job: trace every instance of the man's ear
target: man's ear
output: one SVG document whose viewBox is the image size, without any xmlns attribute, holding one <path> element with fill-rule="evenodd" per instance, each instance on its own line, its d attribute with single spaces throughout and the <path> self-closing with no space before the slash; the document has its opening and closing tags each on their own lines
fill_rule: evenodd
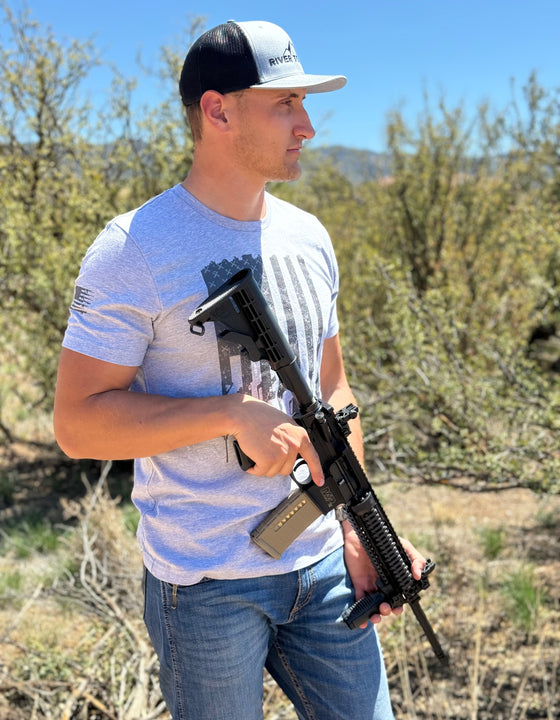
<svg viewBox="0 0 560 720">
<path fill-rule="evenodd" d="M 217 91 L 209 90 L 204 93 L 200 100 L 200 104 L 202 115 L 209 124 L 216 129 L 221 131 L 225 131 L 229 130 L 228 119 L 226 108 L 225 96 Z"/>
</svg>

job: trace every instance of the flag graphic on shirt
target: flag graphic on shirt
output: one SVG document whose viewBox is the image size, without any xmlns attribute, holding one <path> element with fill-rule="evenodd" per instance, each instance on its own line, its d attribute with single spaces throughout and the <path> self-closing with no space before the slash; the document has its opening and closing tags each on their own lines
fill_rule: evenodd
<svg viewBox="0 0 560 720">
<path fill-rule="evenodd" d="M 318 339 L 322 337 L 324 328 L 323 315 L 313 280 L 302 256 L 273 256 L 268 259 L 266 271 L 261 257 L 244 256 L 219 263 L 213 262 L 201 271 L 209 294 L 242 269 L 251 268 L 257 283 L 284 331 L 289 343 L 300 359 L 304 353 L 308 360 L 308 370 L 310 379 L 316 375 Z M 238 392 L 252 395 L 267 402 L 283 396 L 286 391 L 267 362 L 253 363 L 240 345 L 235 345 L 218 338 L 218 351 L 223 395 Z"/>
</svg>

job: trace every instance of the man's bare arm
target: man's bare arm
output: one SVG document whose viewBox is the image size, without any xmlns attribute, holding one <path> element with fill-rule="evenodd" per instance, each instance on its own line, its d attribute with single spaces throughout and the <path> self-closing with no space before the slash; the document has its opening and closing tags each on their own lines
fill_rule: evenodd
<svg viewBox="0 0 560 720">
<path fill-rule="evenodd" d="M 355 398 L 346 377 L 339 335 L 335 336 L 326 340 L 324 344 L 320 378 L 322 399 L 331 405 L 336 411 L 351 403 L 356 404 Z M 362 464 L 364 456 L 362 435 L 360 422 L 358 418 L 350 421 L 351 433 L 348 439 L 354 452 Z"/>
<path fill-rule="evenodd" d="M 119 459 L 148 456 L 165 452 L 227 433 L 227 412 L 223 398 L 174 398 L 130 392 L 129 388 L 137 372 L 137 368 L 112 364 L 63 348 L 59 363 L 54 412 L 54 423 L 57 440 L 64 451 L 72 457 L 92 457 L 100 459 Z"/>
<path fill-rule="evenodd" d="M 55 435 L 62 450 L 73 458 L 124 459 L 151 456 L 226 435 L 235 436 L 244 451 L 255 460 L 254 474 L 269 476 L 290 473 L 298 453 L 305 457 L 317 478 L 322 477 L 319 461 L 306 433 L 288 416 L 264 402 L 244 394 L 198 398 L 177 398 L 133 392 L 129 389 L 138 369 L 105 362 L 64 348 L 60 356 L 54 413 Z"/>
<path fill-rule="evenodd" d="M 339 338 L 338 335 L 325 341 L 321 369 L 321 387 L 323 398 L 337 410 L 355 401 L 353 394 L 346 377 Z M 375 592 L 378 575 L 349 521 L 345 520 L 342 524 L 344 536 L 344 554 L 346 565 L 354 587 L 356 599 L 361 599 L 366 593 Z M 362 464 L 364 456 L 362 435 L 359 419 L 351 420 L 351 433 L 348 438 L 354 452 Z M 426 562 L 422 555 L 407 541 L 403 540 L 403 544 L 412 561 L 412 571 L 415 578 L 419 579 Z M 369 621 L 379 623 L 383 616 L 402 613 L 402 608 L 392 609 L 388 603 L 381 603 L 380 613 L 372 616 Z"/>
</svg>

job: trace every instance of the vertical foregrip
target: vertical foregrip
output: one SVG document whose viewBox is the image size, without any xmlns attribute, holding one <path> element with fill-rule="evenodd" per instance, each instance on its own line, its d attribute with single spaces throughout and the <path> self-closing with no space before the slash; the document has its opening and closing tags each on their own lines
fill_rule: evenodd
<svg viewBox="0 0 560 720">
<path fill-rule="evenodd" d="M 369 617 L 379 612 L 379 605 L 383 602 L 387 602 L 394 608 L 406 602 L 410 605 L 437 658 L 444 664 L 448 664 L 449 660 L 419 602 L 419 592 L 429 586 L 425 574 L 421 580 L 416 580 L 412 575 L 411 564 L 385 515 L 383 509 L 375 500 L 373 494 L 359 504 L 359 513 L 348 509 L 349 518 L 380 577 L 378 584 L 378 591 L 367 595 L 348 609 L 343 615 L 343 619 L 349 627 L 356 628 L 363 624 Z M 434 564 L 427 560 L 426 575 L 433 569 Z"/>
<path fill-rule="evenodd" d="M 351 629 L 355 629 L 360 627 L 369 620 L 371 616 L 379 612 L 379 607 L 382 602 L 386 602 L 386 599 L 382 592 L 376 592 L 365 596 L 343 612 L 342 618 L 346 624 Z"/>
</svg>

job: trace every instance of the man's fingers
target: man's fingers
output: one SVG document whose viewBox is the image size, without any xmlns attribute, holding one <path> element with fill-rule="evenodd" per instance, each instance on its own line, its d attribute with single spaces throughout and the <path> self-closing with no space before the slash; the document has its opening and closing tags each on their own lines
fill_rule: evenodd
<svg viewBox="0 0 560 720">
<path fill-rule="evenodd" d="M 324 485 L 325 480 L 323 471 L 318 454 L 306 435 L 299 453 L 306 463 L 307 465 L 313 481 L 316 485 L 320 487 Z"/>
<path fill-rule="evenodd" d="M 413 577 L 417 580 L 421 580 L 423 570 L 427 562 L 422 558 L 416 558 L 412 563 L 412 568 L 411 566 Z"/>
<path fill-rule="evenodd" d="M 403 547 L 408 555 L 411 562 L 411 570 L 414 578 L 417 580 L 421 579 L 422 572 L 426 564 L 426 560 L 420 552 L 407 540 L 403 538 L 399 538 Z"/>
</svg>

